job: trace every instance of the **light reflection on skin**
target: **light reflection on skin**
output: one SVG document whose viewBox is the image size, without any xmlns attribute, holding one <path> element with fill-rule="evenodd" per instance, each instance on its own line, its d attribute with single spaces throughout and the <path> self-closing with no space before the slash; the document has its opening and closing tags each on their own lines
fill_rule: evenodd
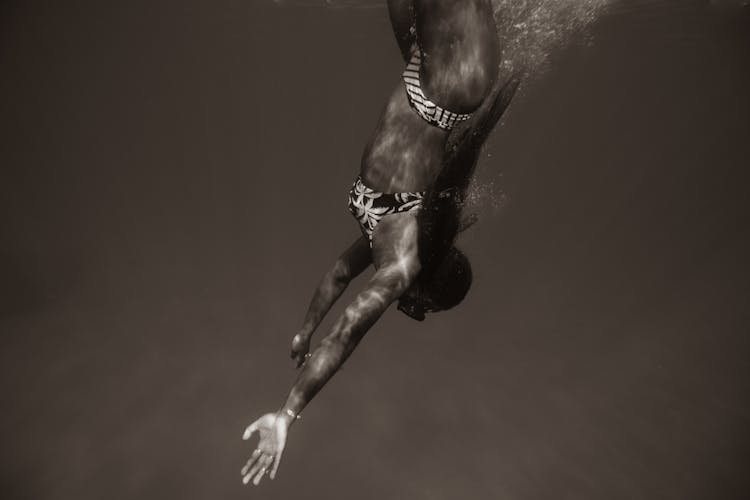
<svg viewBox="0 0 750 500">
<path fill-rule="evenodd" d="M 345 253 L 347 264 L 338 265 L 324 278 L 315 295 L 303 330 L 293 341 L 293 358 L 304 359 L 312 332 L 351 279 L 358 274 L 371 262 L 377 270 L 365 287 L 347 307 L 304 365 L 283 407 L 278 413 L 266 415 L 250 426 L 245 434 L 246 440 L 256 428 L 262 433 L 258 449 L 243 470 L 244 480 L 258 483 L 271 465 L 273 477 L 285 444 L 286 433 L 296 417 L 343 364 L 367 332 L 391 304 L 411 288 L 421 271 L 417 210 L 383 216 L 373 233 L 371 252 L 367 240 L 361 239 Z M 416 27 L 424 57 L 423 69 L 426 88 L 440 105 L 455 112 L 470 113 L 478 108 L 491 88 L 497 69 L 498 41 L 489 0 L 414 0 L 417 13 Z M 411 109 L 402 82 L 399 82 L 384 110 L 373 137 L 363 153 L 361 175 L 364 183 L 376 191 L 387 193 L 426 191 L 431 188 L 444 165 L 448 132 L 424 120 Z M 408 0 L 391 0 L 394 5 Z"/>
<path fill-rule="evenodd" d="M 376 229 L 382 235 L 386 234 L 398 243 L 394 245 L 383 245 L 379 248 L 374 244 L 373 254 L 377 270 L 363 291 L 359 293 L 334 325 L 330 334 L 326 336 L 305 365 L 287 401 L 286 407 L 301 408 L 311 399 L 339 368 L 355 348 L 368 329 L 372 326 L 392 302 L 402 295 L 413 283 L 420 271 L 417 243 L 418 228 L 416 219 L 413 214 L 403 213 L 392 216 L 380 223 Z"/>
<path fill-rule="evenodd" d="M 439 191 L 435 185 L 454 188 L 471 177 L 479 147 L 515 93 L 518 70 L 529 71 L 545 60 L 549 48 L 594 18 L 599 8 L 611 0 L 493 0 L 493 5 L 487 0 L 388 0 L 389 12 L 401 53 L 406 62 L 415 48 L 412 24 L 415 19 L 422 52 L 422 88 L 430 99 L 453 112 L 470 113 L 478 108 L 496 76 L 498 61 L 503 69 L 503 80 L 508 82 L 507 93 L 498 101 L 487 99 L 485 112 L 474 115 L 491 124 L 483 130 L 468 127 L 449 138 L 445 131 L 426 125 L 410 108 L 401 84 L 394 90 L 362 159 L 362 177 L 371 188 L 383 192 Z M 293 357 L 301 362 L 308 350 L 310 337 L 332 304 L 351 280 L 372 262 L 378 270 L 365 288 L 346 309 L 305 365 L 282 410 L 260 418 L 261 443 L 243 472 L 245 482 L 253 477 L 256 485 L 273 462 L 273 477 L 285 443 L 286 430 L 295 417 L 349 356 L 365 333 L 396 298 L 414 290 L 410 287 L 419 271 L 416 223 L 410 215 L 408 220 L 386 215 L 379 225 L 371 257 L 366 239 L 354 244 L 323 279 L 313 299 L 303 328 L 293 341 Z M 365 5 L 369 0 L 287 0 L 298 5 Z M 712 4 L 748 3 L 742 0 L 711 0 Z M 460 162 L 445 158 L 453 153 L 465 155 Z M 497 41 L 499 34 L 504 46 L 501 61 Z M 493 24 L 493 7 L 496 14 L 499 26 Z M 285 423 L 280 433 L 277 422 Z M 496 97 L 505 91 L 497 88 Z M 423 213 L 430 213 L 428 203 Z"/>
<path fill-rule="evenodd" d="M 424 121 L 410 108 L 402 82 L 398 82 L 394 89 L 370 143 L 365 147 L 362 160 L 362 175 L 365 182 L 383 192 L 404 192 L 425 190 L 429 185 L 427 180 L 434 177 L 442 159 L 442 148 L 436 148 L 434 144 L 441 144 L 446 134 L 436 127 L 423 128 Z"/>
</svg>

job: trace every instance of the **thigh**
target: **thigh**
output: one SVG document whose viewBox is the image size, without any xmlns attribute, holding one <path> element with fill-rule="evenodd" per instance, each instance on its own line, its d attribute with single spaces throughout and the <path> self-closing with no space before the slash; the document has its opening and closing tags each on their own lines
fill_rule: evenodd
<svg viewBox="0 0 750 500">
<path fill-rule="evenodd" d="M 415 18 L 414 13 L 414 0 L 388 0 L 388 5 L 389 15 L 396 40 L 398 44 L 404 60 L 408 62 L 415 40 L 415 31 L 412 30 Z"/>
<path fill-rule="evenodd" d="M 478 107 L 496 78 L 500 52 L 497 30 L 490 0 L 415 0 L 417 40 L 423 56 L 421 73 L 423 89 L 430 99 L 453 112 L 471 112 Z"/>
</svg>

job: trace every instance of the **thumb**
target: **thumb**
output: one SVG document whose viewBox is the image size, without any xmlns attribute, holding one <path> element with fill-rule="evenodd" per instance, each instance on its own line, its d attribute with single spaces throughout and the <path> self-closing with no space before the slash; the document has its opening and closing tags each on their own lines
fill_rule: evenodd
<svg viewBox="0 0 750 500">
<path fill-rule="evenodd" d="M 242 438 L 243 440 L 247 440 L 251 437 L 253 433 L 257 431 L 258 427 L 259 420 L 256 420 L 256 421 L 249 425 L 245 430 Z"/>
</svg>

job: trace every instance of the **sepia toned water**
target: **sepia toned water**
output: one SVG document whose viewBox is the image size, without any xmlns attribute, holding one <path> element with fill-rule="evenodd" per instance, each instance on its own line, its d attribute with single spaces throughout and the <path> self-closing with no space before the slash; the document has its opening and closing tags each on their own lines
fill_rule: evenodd
<svg viewBox="0 0 750 500">
<path fill-rule="evenodd" d="M 472 260 L 475 282 L 464 304 L 418 324 L 395 310 L 388 311 L 292 430 L 277 479 L 256 489 L 241 486 L 240 469 L 255 444 L 240 440 L 246 424 L 281 404 L 296 374 L 287 353 L 317 281 L 343 248 L 361 233 L 346 208 L 346 194 L 358 170 L 362 149 L 404 66 L 382 3 L 330 2 L 327 8 L 256 0 L 93 2 L 10 2 L 0 4 L 0 437 L 0 487 L 3 499 L 410 499 L 743 500 L 748 497 L 750 341 L 749 186 L 750 142 L 750 12 L 737 1 L 510 2 L 527 24 L 509 31 L 520 48 L 504 56 L 530 68 L 522 90 L 482 152 L 473 201 L 479 220 L 458 242 Z M 319 331 L 318 340 L 367 277 L 354 283 Z"/>
</svg>

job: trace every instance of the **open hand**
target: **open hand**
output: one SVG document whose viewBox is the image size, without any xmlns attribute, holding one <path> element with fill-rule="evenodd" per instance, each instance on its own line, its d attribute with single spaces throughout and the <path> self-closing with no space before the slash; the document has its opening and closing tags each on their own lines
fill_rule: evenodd
<svg viewBox="0 0 750 500">
<path fill-rule="evenodd" d="M 247 427 L 243 435 L 243 440 L 248 440 L 255 431 L 259 431 L 260 439 L 258 445 L 241 471 L 243 478 L 243 483 L 246 484 L 252 480 L 257 486 L 267 472 L 273 480 L 278 468 L 282 453 L 284 449 L 289 425 L 286 419 L 278 417 L 276 413 L 269 413 L 264 415 Z"/>
</svg>

